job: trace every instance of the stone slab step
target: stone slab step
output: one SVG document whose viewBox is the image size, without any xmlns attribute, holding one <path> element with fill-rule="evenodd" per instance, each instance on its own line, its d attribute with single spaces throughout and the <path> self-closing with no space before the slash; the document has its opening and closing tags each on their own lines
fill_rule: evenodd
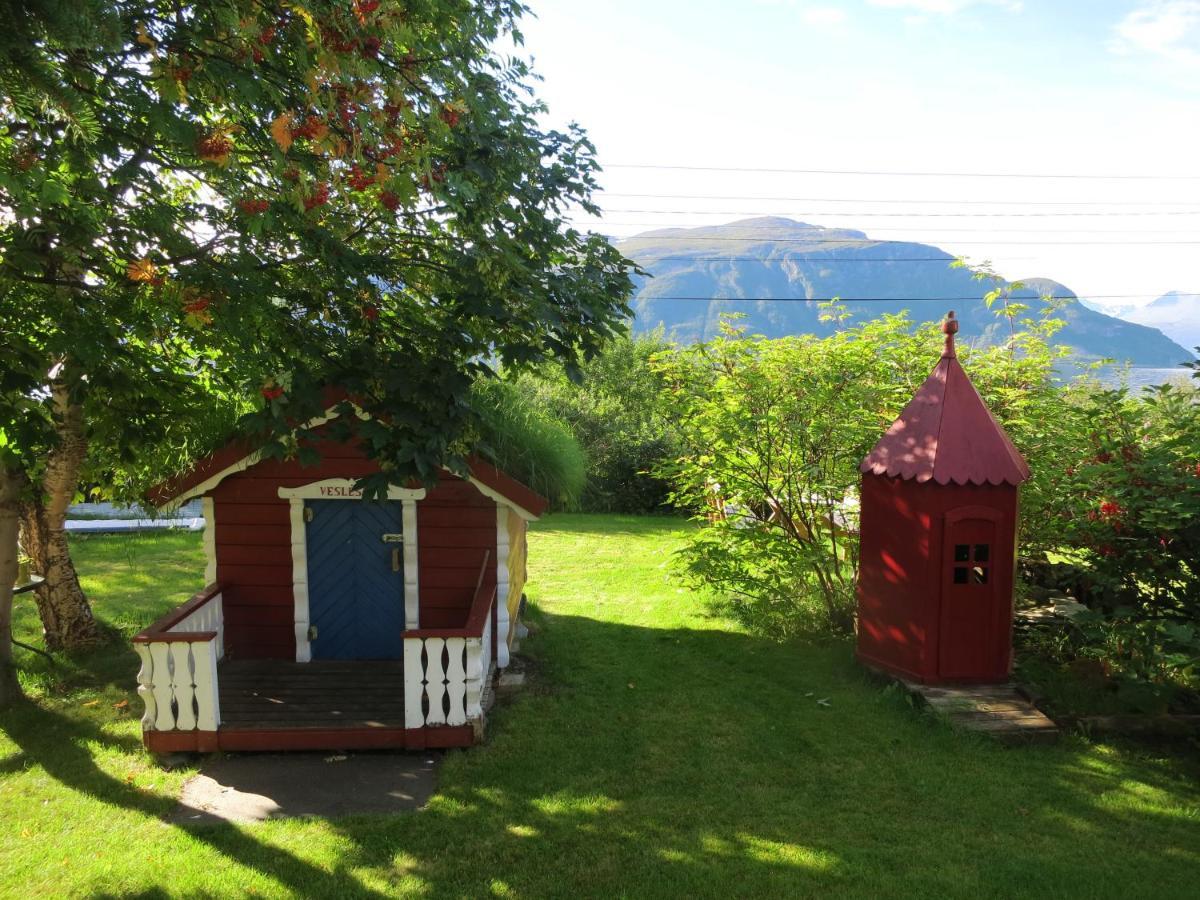
<svg viewBox="0 0 1200 900">
<path fill-rule="evenodd" d="M 925 702 L 931 709 L 948 719 L 953 725 L 968 730 L 988 734 L 1005 743 L 1048 743 L 1057 740 L 1060 734 L 1059 727 L 1039 710 L 1010 683 L 998 685 L 928 685 L 907 681 L 901 681 L 905 688 Z"/>
</svg>

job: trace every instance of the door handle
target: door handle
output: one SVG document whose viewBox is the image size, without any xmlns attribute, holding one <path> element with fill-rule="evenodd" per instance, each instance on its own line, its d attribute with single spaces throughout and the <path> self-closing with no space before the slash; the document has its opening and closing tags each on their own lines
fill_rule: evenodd
<svg viewBox="0 0 1200 900">
<path fill-rule="evenodd" d="M 400 547 L 392 548 L 391 554 L 392 572 L 401 572 Z"/>
</svg>

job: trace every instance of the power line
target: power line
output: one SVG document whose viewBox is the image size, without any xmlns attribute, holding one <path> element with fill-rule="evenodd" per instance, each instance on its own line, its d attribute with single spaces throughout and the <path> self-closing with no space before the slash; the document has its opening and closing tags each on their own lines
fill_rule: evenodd
<svg viewBox="0 0 1200 900">
<path fill-rule="evenodd" d="M 744 241 L 799 244 L 811 246 L 855 245 L 912 245 L 922 242 L 885 239 L 881 240 L 869 238 L 839 239 L 794 239 L 759 237 L 722 237 L 712 236 L 630 235 L 626 236 L 607 234 L 603 235 L 615 241 L 641 240 L 649 242 L 677 240 L 704 242 L 723 242 Z M 1116 246 L 1143 246 L 1148 245 L 1171 246 L 1185 246 L 1200 245 L 1200 240 L 1194 241 L 1053 241 L 1034 240 L 1024 241 L 956 241 L 956 245 L 981 245 L 985 246 L 1008 245 L 1020 246 L 1043 245 Z"/>
<path fill-rule="evenodd" d="M 633 297 L 633 301 L 644 300 L 691 301 L 718 302 L 825 302 L 859 303 L 866 302 L 941 302 L 958 303 L 979 301 L 984 297 L 980 295 L 952 297 L 747 297 L 638 295 Z M 1089 295 L 1083 299 L 1138 299 L 1158 297 L 1154 294 Z M 1078 295 L 1040 295 L 1035 298 L 1016 297 L 1016 300 L 1036 299 L 1049 301 L 1058 300 L 1079 300 Z"/>
<path fill-rule="evenodd" d="M 952 255 L 941 257 L 827 257 L 807 255 L 801 256 L 707 256 L 682 255 L 664 255 L 651 257 L 654 262 L 669 260 L 673 261 L 748 262 L 776 262 L 850 264 L 864 263 L 868 264 L 900 262 L 906 263 L 921 262 L 937 262 L 949 264 L 961 259 Z M 1006 261 L 1036 261 L 1049 259 L 1047 257 L 1006 257 Z"/>
<path fill-rule="evenodd" d="M 986 227 L 982 228 L 967 228 L 930 226 L 920 227 L 890 226 L 882 224 L 871 225 L 873 231 L 884 231 L 939 235 L 963 233 L 1012 234 L 1095 234 L 1116 236 L 1123 234 L 1186 234 L 1200 237 L 1200 225 L 1189 228 L 1153 229 L 1132 228 L 1123 230 L 1063 227 L 1047 229 Z M 740 233 L 754 236 L 742 239 L 756 239 L 773 240 L 772 235 L 780 235 L 780 229 L 768 226 L 701 225 L 679 224 L 664 222 L 633 222 L 604 220 L 596 223 L 612 227 L 631 227 L 696 231 L 703 228 L 721 228 L 724 233 Z M 861 230 L 850 226 L 818 225 L 810 227 L 824 231 L 856 231 Z M 656 239 L 656 235 L 633 235 L 629 238 Z M 587 225 L 587 220 L 573 219 L 576 224 Z M 705 235 L 695 234 L 695 239 L 702 240 L 707 239 Z"/>
<path fill-rule="evenodd" d="M 712 166 L 614 163 L 602 165 L 601 169 L 624 169 L 674 171 L 697 171 L 778 174 L 844 175 L 863 176 L 908 177 L 1001 178 L 1031 179 L 1172 181 L 1200 181 L 1200 175 L 1176 175 L 1135 173 L 1103 174 L 1067 173 L 964 172 L 932 171 L 907 171 L 769 168 L 763 167 L 726 167 Z"/>
<path fill-rule="evenodd" d="M 706 195 L 659 193 L 628 193 L 603 191 L 603 196 L 629 198 L 749 201 L 847 203 L 937 205 L 1017 205 L 1040 206 L 1148 206 L 1193 207 L 1200 206 L 1200 201 L 1078 201 L 953 199 L 947 200 L 924 198 L 901 199 L 891 198 L 805 197 L 770 197 L 758 195 Z"/>
<path fill-rule="evenodd" d="M 859 217 L 923 218 L 946 217 L 960 218 L 1087 217 L 1148 217 L 1171 216 L 1200 216 L 1200 208 L 1193 210 L 1141 211 L 1117 212 L 1112 211 L 1080 212 L 890 212 L 840 211 L 834 212 L 817 210 L 803 211 L 769 211 L 660 209 L 617 208 L 602 208 L 602 213 L 673 215 L 728 216 L 735 215 L 760 216 L 792 218 L 799 216 L 817 216 L 840 215 Z"/>
</svg>

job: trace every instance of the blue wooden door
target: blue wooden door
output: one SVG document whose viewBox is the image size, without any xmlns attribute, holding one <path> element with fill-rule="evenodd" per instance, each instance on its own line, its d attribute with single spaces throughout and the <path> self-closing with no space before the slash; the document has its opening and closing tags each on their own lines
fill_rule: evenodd
<svg viewBox="0 0 1200 900">
<path fill-rule="evenodd" d="M 404 600 L 401 544 L 393 541 L 403 528 L 400 501 L 310 500 L 306 502 L 308 523 L 306 533 L 310 621 L 316 632 L 311 644 L 313 659 L 399 659 L 403 652 Z"/>
</svg>

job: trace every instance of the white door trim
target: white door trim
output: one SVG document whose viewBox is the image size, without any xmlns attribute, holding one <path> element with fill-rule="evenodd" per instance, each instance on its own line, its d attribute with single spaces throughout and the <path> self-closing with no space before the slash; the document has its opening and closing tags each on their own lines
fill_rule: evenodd
<svg viewBox="0 0 1200 900">
<path fill-rule="evenodd" d="M 294 488 L 279 487 L 279 497 L 289 500 L 294 611 L 294 628 L 297 662 L 311 662 L 311 643 L 307 635 L 311 624 L 308 585 L 306 527 L 304 508 L 306 499 L 361 500 L 363 493 L 354 491 L 355 480 L 333 478 Z M 416 502 L 425 498 L 426 490 L 389 487 L 387 499 L 402 502 L 405 626 L 406 630 L 419 628 L 419 594 Z"/>
</svg>

